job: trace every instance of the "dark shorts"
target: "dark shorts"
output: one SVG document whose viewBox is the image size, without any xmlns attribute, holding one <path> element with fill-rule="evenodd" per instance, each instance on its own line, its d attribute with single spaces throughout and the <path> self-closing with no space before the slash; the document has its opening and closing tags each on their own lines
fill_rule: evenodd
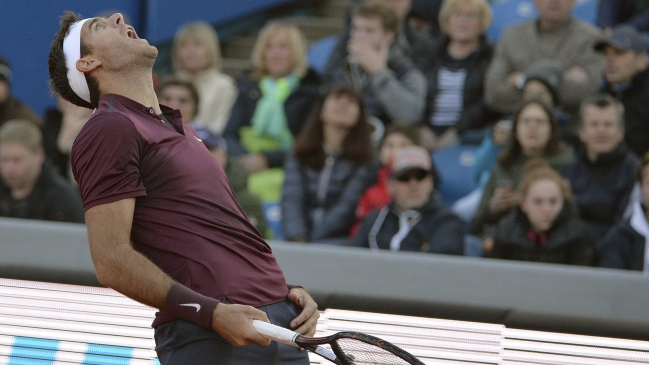
<svg viewBox="0 0 649 365">
<path fill-rule="evenodd" d="M 272 341 L 268 348 L 257 344 L 240 347 L 235 347 L 230 344 L 213 330 L 204 328 L 184 320 L 180 319 L 158 326 L 155 331 L 156 351 L 161 365 L 183 365 L 187 364 L 198 365 L 255 365 L 259 364 L 308 365 L 309 361 L 307 351 L 301 351 L 297 348 Z M 298 316 L 299 311 L 291 301 L 285 301 L 257 308 L 266 313 L 271 323 L 287 328 L 291 320 Z"/>
</svg>

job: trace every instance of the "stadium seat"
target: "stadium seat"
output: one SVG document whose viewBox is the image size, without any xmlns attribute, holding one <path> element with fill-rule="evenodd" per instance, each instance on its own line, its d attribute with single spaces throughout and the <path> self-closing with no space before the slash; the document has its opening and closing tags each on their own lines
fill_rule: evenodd
<svg viewBox="0 0 649 365">
<path fill-rule="evenodd" d="M 282 222 L 282 217 L 281 206 L 279 202 L 263 202 L 262 207 L 266 221 L 267 225 L 267 232 L 265 236 L 270 239 L 275 240 L 283 240 L 284 236 Z"/>
<path fill-rule="evenodd" d="M 493 21 L 491 26 L 487 32 L 488 39 L 495 43 L 499 40 L 504 29 L 511 25 L 537 17 L 538 13 L 534 5 L 532 0 L 492 0 Z M 595 24 L 597 13 L 597 9 L 599 4 L 598 0 L 577 0 L 573 14 L 574 17 L 587 22 L 591 24 Z"/>
<path fill-rule="evenodd" d="M 317 72 L 321 74 L 334 48 L 338 41 L 338 36 L 331 36 L 322 38 L 317 41 L 310 46 L 307 57 L 309 66 Z"/>
<path fill-rule="evenodd" d="M 437 188 L 441 194 L 446 205 L 450 206 L 460 198 L 466 195 L 475 189 L 477 184 L 472 177 L 470 169 L 474 159 L 477 147 L 472 145 L 461 145 L 444 148 L 432 154 L 433 160 L 440 176 L 441 182 Z"/>
</svg>

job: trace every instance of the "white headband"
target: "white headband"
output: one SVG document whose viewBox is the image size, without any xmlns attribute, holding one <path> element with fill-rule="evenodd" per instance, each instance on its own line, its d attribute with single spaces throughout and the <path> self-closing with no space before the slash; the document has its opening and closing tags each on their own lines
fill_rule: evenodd
<svg viewBox="0 0 649 365">
<path fill-rule="evenodd" d="M 76 67 L 76 63 L 81 57 L 81 52 L 80 48 L 81 42 L 81 30 L 84 23 L 89 19 L 87 18 L 74 23 L 70 26 L 68 34 L 64 39 L 63 44 L 63 49 L 66 61 L 67 73 L 68 82 L 72 90 L 82 99 L 90 103 L 90 94 L 88 85 L 86 81 L 84 73 L 80 72 Z"/>
</svg>

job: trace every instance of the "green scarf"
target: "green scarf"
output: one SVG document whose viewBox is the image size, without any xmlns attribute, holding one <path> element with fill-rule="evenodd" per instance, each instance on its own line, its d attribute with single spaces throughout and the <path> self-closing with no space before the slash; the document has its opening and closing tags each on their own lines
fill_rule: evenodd
<svg viewBox="0 0 649 365">
<path fill-rule="evenodd" d="M 252 119 L 252 126 L 248 128 L 243 128 L 239 131 L 242 143 L 247 150 L 252 153 L 257 153 L 266 151 L 279 149 L 286 150 L 290 149 L 294 141 L 294 137 L 289 128 L 284 108 L 284 103 L 294 89 L 299 86 L 299 78 L 295 73 L 285 77 L 276 80 L 269 76 L 264 77 L 260 82 L 260 88 L 263 96 L 258 100 Z"/>
</svg>

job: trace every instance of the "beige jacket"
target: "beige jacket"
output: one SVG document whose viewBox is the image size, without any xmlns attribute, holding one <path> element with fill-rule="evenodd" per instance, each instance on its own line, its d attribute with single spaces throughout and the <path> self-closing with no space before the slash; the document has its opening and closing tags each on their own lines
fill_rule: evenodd
<svg viewBox="0 0 649 365">
<path fill-rule="evenodd" d="M 199 108 L 196 120 L 200 121 L 200 124 L 217 134 L 220 135 L 225 127 L 232 107 L 238 94 L 235 82 L 233 78 L 214 69 L 209 69 L 199 73 L 194 77 L 183 71 L 176 73 L 177 77 L 192 81 L 196 87 L 199 94 Z"/>
<path fill-rule="evenodd" d="M 576 112 L 580 103 L 584 98 L 597 90 L 601 77 L 604 58 L 593 50 L 594 43 L 602 36 L 600 30 L 584 22 L 573 19 L 568 23 L 548 32 L 539 32 L 537 20 L 533 20 L 509 27 L 505 31 L 501 40 L 496 47 L 496 53 L 486 73 L 485 88 L 485 102 L 495 110 L 505 113 L 514 114 L 522 105 L 522 91 L 506 82 L 508 75 L 513 72 L 519 71 L 524 73 L 535 61 L 543 59 L 554 59 L 561 62 L 564 72 L 574 66 L 581 66 L 588 74 L 588 82 L 574 82 L 563 79 L 559 87 L 560 106 L 570 113 Z"/>
</svg>

